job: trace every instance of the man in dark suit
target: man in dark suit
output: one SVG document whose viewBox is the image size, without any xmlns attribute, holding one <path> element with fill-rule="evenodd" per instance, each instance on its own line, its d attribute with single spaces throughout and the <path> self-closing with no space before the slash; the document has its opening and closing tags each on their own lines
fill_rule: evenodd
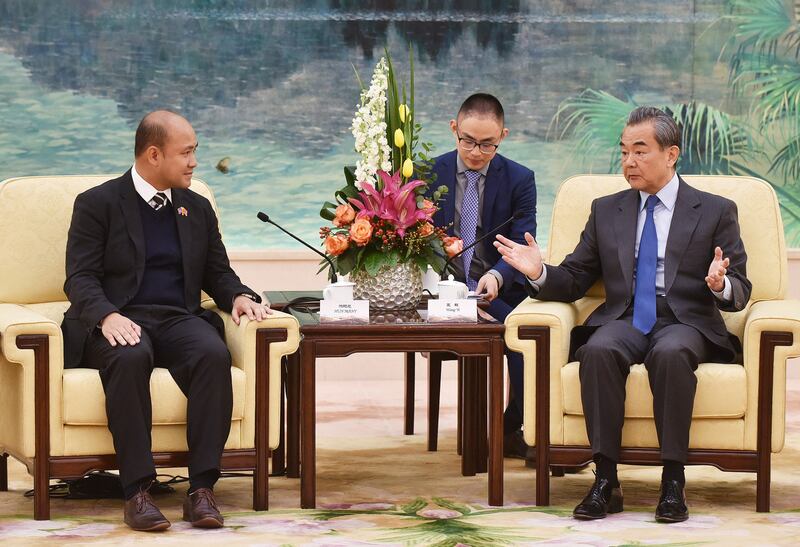
<svg viewBox="0 0 800 547">
<path fill-rule="evenodd" d="M 522 243 L 526 232 L 536 234 L 536 191 L 533 171 L 498 154 L 497 149 L 509 131 L 504 125 L 504 111 L 498 99 L 488 94 L 478 93 L 467 98 L 460 108 L 456 119 L 449 122 L 456 141 L 456 149 L 437 158 L 432 171 L 436 176 L 433 186 L 445 185 L 448 189 L 444 202 L 433 218 L 436 226 L 446 226 L 449 234 L 460 237 L 466 247 L 497 226 L 519 213 L 519 217 L 499 231 L 512 240 Z M 483 294 L 490 303 L 487 313 L 502 322 L 512 309 L 526 297 L 524 277 L 505 262 L 492 244 L 491 237 L 453 261 L 458 279 L 467 283 L 470 289 Z M 523 364 L 521 354 L 508 351 L 507 355 L 512 397 L 504 413 L 505 451 L 506 456 L 525 458 L 527 447 L 522 438 Z"/>
<path fill-rule="evenodd" d="M 200 307 L 201 289 L 213 297 L 220 309 L 230 312 L 238 325 L 242 314 L 259 321 L 269 313 L 257 294 L 242 284 L 231 268 L 220 235 L 215 214 L 208 200 L 189 190 L 196 159 L 197 138 L 189 122 L 172 112 L 158 111 L 144 116 L 135 134 L 135 165 L 121 176 L 77 196 L 67 242 L 65 291 L 71 303 L 63 322 L 66 368 L 87 367 L 99 369 L 106 397 L 106 410 L 125 496 L 124 520 L 133 530 L 161 531 L 171 526 L 147 492 L 156 475 L 151 450 L 151 405 L 149 381 L 153 366 L 166 366 L 188 400 L 187 419 L 190 485 L 182 516 L 196 527 L 215 528 L 224 525 L 212 489 L 219 476 L 221 454 L 229 433 L 232 409 L 231 358 L 223 339 L 223 324 L 217 315 Z"/>
<path fill-rule="evenodd" d="M 656 509 L 656 520 L 667 523 L 687 520 L 684 468 L 686 462 L 698 364 L 705 361 L 734 362 L 741 349 L 738 339 L 727 331 L 719 310 L 742 311 L 749 299 L 751 285 L 746 276 L 746 253 L 740 237 L 736 205 L 730 200 L 692 188 L 675 173 L 681 142 L 680 130 L 671 116 L 653 107 L 639 107 L 631 113 L 620 140 L 623 172 L 632 189 L 594 200 L 588 222 L 574 251 L 558 266 L 544 265 L 534 238 L 526 233 L 527 246 L 500 237 L 495 244 L 506 261 L 528 277 L 530 295 L 538 299 L 570 302 L 582 297 L 598 278 L 604 282 L 606 299 L 573 334 L 573 338 L 589 339 L 574 353 L 580 364 L 581 395 L 586 423 L 597 471 L 595 483 L 573 514 L 578 519 L 596 519 L 622 510 L 622 494 L 617 475 L 623 423 L 626 379 L 631 364 L 644 362 L 654 400 L 654 414 L 663 465 L 660 501 Z"/>
</svg>

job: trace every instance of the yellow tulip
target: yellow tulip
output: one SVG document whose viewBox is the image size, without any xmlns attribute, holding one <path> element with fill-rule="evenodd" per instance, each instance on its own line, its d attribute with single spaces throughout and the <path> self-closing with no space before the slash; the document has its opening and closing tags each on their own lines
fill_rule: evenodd
<svg viewBox="0 0 800 547">
<path fill-rule="evenodd" d="M 404 135 L 402 130 L 398 128 L 395 132 L 394 137 L 394 143 L 396 147 L 401 148 L 404 146 L 405 142 Z"/>
<path fill-rule="evenodd" d="M 405 123 L 409 111 L 408 107 L 404 104 L 400 104 L 402 105 L 399 105 L 399 116 L 402 123 Z"/>
<path fill-rule="evenodd" d="M 412 162 L 410 158 L 406 158 L 403 164 L 402 171 L 402 175 L 406 178 L 412 177 L 414 167 Z"/>
</svg>

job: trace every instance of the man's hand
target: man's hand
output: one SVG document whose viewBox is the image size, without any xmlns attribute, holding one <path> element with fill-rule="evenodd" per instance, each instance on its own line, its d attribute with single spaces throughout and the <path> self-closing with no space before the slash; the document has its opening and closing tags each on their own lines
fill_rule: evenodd
<svg viewBox="0 0 800 547">
<path fill-rule="evenodd" d="M 476 294 L 482 295 L 486 300 L 490 302 L 498 296 L 499 286 L 497 279 L 493 273 L 485 273 L 479 280 L 476 289 Z"/>
<path fill-rule="evenodd" d="M 101 320 L 100 324 L 102 333 L 112 347 L 116 347 L 118 344 L 124 346 L 129 345 L 133 346 L 139 343 L 141 338 L 141 327 L 126 317 L 117 312 L 113 312 Z"/>
<path fill-rule="evenodd" d="M 705 278 L 708 287 L 715 292 L 721 292 L 725 286 L 725 276 L 731 260 L 727 257 L 723 259 L 723 252 L 720 247 L 716 247 L 714 257 L 709 267 L 708 274 Z"/>
<path fill-rule="evenodd" d="M 260 321 L 266 318 L 272 311 L 271 309 L 263 304 L 258 303 L 243 295 L 239 295 L 234 299 L 232 313 L 233 320 L 236 325 L 240 325 L 240 317 L 245 315 L 252 321 Z"/>
<path fill-rule="evenodd" d="M 537 243 L 531 234 L 526 231 L 525 238 L 528 245 L 522 245 L 511 240 L 499 234 L 496 237 L 494 244 L 506 262 L 529 278 L 535 280 L 541 276 L 543 267 L 541 253 Z"/>
</svg>

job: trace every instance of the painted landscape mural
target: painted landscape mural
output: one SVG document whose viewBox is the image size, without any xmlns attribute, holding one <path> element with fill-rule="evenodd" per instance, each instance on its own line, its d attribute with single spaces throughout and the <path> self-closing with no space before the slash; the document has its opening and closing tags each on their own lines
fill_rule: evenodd
<svg viewBox="0 0 800 547">
<path fill-rule="evenodd" d="M 580 172 L 618 172 L 617 141 L 626 113 L 638 103 L 668 107 L 684 126 L 684 149 L 680 172 L 754 174 L 771 182 L 781 199 L 788 245 L 800 247 L 800 0 L 679 0 L 632 5 L 628 1 L 552 0 L 371 0 L 231 1 L 115 0 L 0 0 L 0 178 L 41 174 L 120 173 L 132 164 L 133 133 L 141 115 L 155 108 L 168 108 L 184 114 L 195 126 L 200 142 L 198 176 L 210 183 L 218 200 L 229 249 L 298 248 L 296 243 L 255 219 L 259 209 L 312 242 L 317 241 L 320 204 L 343 184 L 342 167 L 355 161 L 350 125 L 360 90 L 353 70 L 367 77 L 387 46 L 401 74 L 408 71 L 408 47 L 414 49 L 417 120 L 423 125 L 423 137 L 441 154 L 454 146 L 448 125 L 463 98 L 478 90 L 496 94 L 504 104 L 510 133 L 499 152 L 535 170 L 538 190 L 539 239 L 545 242 L 554 194 L 562 179 Z"/>
</svg>

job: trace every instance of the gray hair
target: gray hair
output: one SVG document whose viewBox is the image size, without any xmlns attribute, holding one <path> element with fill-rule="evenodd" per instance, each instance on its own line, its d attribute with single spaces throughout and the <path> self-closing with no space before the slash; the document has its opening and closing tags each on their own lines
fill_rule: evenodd
<svg viewBox="0 0 800 547">
<path fill-rule="evenodd" d="M 629 115 L 627 120 L 626 127 L 633 126 L 648 122 L 653 122 L 655 133 L 655 138 L 662 150 L 669 147 L 674 146 L 680 148 L 682 143 L 681 132 L 673 117 L 669 114 L 658 108 L 650 106 L 640 106 L 633 110 Z"/>
</svg>

